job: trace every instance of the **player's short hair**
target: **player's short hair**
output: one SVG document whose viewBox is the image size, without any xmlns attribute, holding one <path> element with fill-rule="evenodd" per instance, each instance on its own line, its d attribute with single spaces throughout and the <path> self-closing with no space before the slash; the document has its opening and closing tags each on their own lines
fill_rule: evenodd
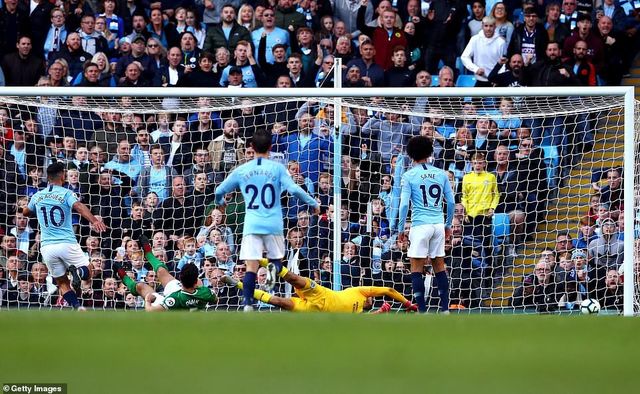
<svg viewBox="0 0 640 394">
<path fill-rule="evenodd" d="M 433 144 L 431 140 L 424 136 L 414 136 L 408 141 L 407 148 L 407 153 L 410 158 L 415 161 L 420 161 L 429 158 L 433 153 Z"/>
<path fill-rule="evenodd" d="M 58 179 L 64 174 L 65 168 L 64 164 L 61 162 L 55 162 L 47 167 L 47 176 L 49 180 L 54 180 Z"/>
<path fill-rule="evenodd" d="M 473 161 L 475 160 L 480 161 L 484 161 L 486 160 L 486 156 L 481 152 L 476 152 L 478 153 L 473 154 L 471 160 Z"/>
<path fill-rule="evenodd" d="M 185 288 L 191 288 L 195 286 L 197 282 L 199 273 L 198 268 L 193 263 L 187 263 L 182 269 L 180 273 L 180 281 Z"/>
<path fill-rule="evenodd" d="M 185 246 L 188 243 L 196 243 L 196 239 L 193 237 L 186 237 L 183 242 L 184 242 Z"/>
<path fill-rule="evenodd" d="M 150 148 L 150 152 L 151 152 L 158 149 L 162 151 L 164 155 L 164 152 L 165 154 L 163 147 L 159 144 L 152 144 Z"/>
<path fill-rule="evenodd" d="M 263 128 L 258 128 L 254 133 L 251 141 L 251 145 L 256 152 L 262 154 L 266 153 L 270 150 L 271 146 L 271 141 L 272 137 L 271 132 Z"/>
</svg>

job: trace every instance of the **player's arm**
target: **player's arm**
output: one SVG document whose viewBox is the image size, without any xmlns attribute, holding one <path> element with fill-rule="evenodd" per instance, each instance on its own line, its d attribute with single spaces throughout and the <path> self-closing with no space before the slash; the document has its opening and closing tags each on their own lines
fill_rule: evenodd
<svg viewBox="0 0 640 394">
<path fill-rule="evenodd" d="M 30 198 L 28 203 L 27 206 L 22 209 L 22 212 L 25 217 L 30 217 L 35 214 L 36 208 L 33 198 Z"/>
<path fill-rule="evenodd" d="M 107 227 L 102 220 L 94 216 L 90 211 L 88 207 L 79 201 L 77 201 L 72 205 L 73 209 L 77 212 L 94 226 L 95 230 L 99 232 L 103 232 L 107 230 Z"/>
<path fill-rule="evenodd" d="M 397 227 L 397 232 L 404 232 L 404 227 L 409 208 L 411 196 L 411 186 L 406 176 L 402 176 L 401 187 L 402 187 L 400 199 L 399 213 L 399 217 Z"/>
<path fill-rule="evenodd" d="M 405 173 L 405 163 L 408 158 L 403 153 L 398 154 L 395 169 L 393 175 L 393 183 L 391 191 L 391 206 L 386 214 L 390 224 L 390 230 L 398 229 L 396 226 L 399 219 L 399 206 L 400 202 L 402 178 Z"/>
<path fill-rule="evenodd" d="M 306 204 L 314 208 L 315 213 L 318 214 L 319 212 L 319 205 L 317 201 L 303 189 L 295 183 L 291 177 L 287 174 L 283 166 L 280 175 L 280 181 L 282 186 L 291 194 L 298 198 Z"/>
<path fill-rule="evenodd" d="M 234 170 L 215 190 L 215 203 L 221 206 L 225 205 L 225 198 L 224 200 L 225 195 L 235 190 L 238 186 L 237 178 Z"/>
<path fill-rule="evenodd" d="M 495 211 L 499 203 L 500 195 L 497 184 L 497 180 L 495 176 L 496 175 L 491 174 L 491 178 L 490 183 L 491 181 L 492 200 L 491 205 L 491 209 Z"/>
<path fill-rule="evenodd" d="M 368 287 L 363 287 L 359 288 L 362 295 L 366 297 L 380 297 L 385 296 L 390 298 L 396 301 L 401 303 L 406 310 L 411 311 L 417 311 L 417 307 L 413 304 L 400 293 L 393 288 L 385 287 L 370 286 Z"/>
<path fill-rule="evenodd" d="M 165 305 L 164 300 L 162 304 L 158 305 L 152 305 L 155 300 L 155 296 L 152 292 L 145 297 L 145 311 L 150 312 L 163 312 L 168 310 L 168 306 Z"/>
<path fill-rule="evenodd" d="M 450 237 L 452 221 L 454 215 L 455 203 L 455 197 L 448 178 L 446 174 L 443 174 L 444 188 L 444 198 L 446 203 L 447 209 L 445 223 L 445 235 L 447 238 Z"/>
</svg>

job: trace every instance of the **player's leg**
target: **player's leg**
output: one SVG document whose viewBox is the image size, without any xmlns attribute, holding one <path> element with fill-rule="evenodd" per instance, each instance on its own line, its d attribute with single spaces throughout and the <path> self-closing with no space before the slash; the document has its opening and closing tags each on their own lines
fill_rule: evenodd
<svg viewBox="0 0 640 394">
<path fill-rule="evenodd" d="M 268 293 L 259 289 L 254 289 L 252 297 L 257 300 L 261 302 L 276 306 L 289 311 L 294 309 L 294 303 L 291 299 L 275 296 Z M 226 275 L 221 278 L 223 283 L 241 289 L 244 294 L 245 288 L 243 283 L 238 281 L 227 275 Z"/>
<path fill-rule="evenodd" d="M 410 257 L 412 290 L 414 301 L 418 306 L 418 311 L 422 313 L 427 311 L 424 279 L 423 274 L 425 265 L 428 261 L 428 241 L 433 234 L 433 225 L 422 225 L 420 226 L 415 226 L 410 229 L 409 236 L 410 244 L 408 252 L 409 259 Z"/>
<path fill-rule="evenodd" d="M 265 248 L 267 252 L 267 258 L 270 263 L 266 266 L 267 270 L 267 281 L 266 285 L 268 290 L 273 289 L 276 283 L 278 274 L 281 270 L 283 266 L 282 259 L 283 261 L 285 248 L 284 243 L 284 237 L 281 235 L 269 235 L 262 237 L 264 238 Z"/>
<path fill-rule="evenodd" d="M 62 259 L 66 257 L 66 245 L 61 244 L 45 245 L 41 249 L 42 258 L 55 282 L 58 287 L 59 293 L 67 303 L 67 304 L 76 309 L 81 308 L 81 305 L 76 293 L 72 288 L 67 274 L 68 264 Z"/>
<path fill-rule="evenodd" d="M 448 312 L 449 308 L 449 281 L 444 260 L 445 252 L 445 236 L 444 225 L 442 224 L 434 226 L 434 233 L 429 242 L 429 254 L 431 257 L 431 262 L 434 272 L 440 300 L 440 312 Z"/>
<path fill-rule="evenodd" d="M 255 286 L 257 278 L 257 272 L 259 267 L 258 260 L 244 260 L 247 268 L 246 272 L 243 278 L 243 286 L 241 288 L 243 292 L 243 303 L 245 311 L 251 311 L 253 308 L 253 303 L 254 293 L 256 290 Z"/>
<path fill-rule="evenodd" d="M 72 287 L 77 292 L 80 287 L 80 284 L 91 286 L 90 282 L 93 275 L 92 267 L 87 256 L 84 253 L 79 244 L 74 244 L 72 245 L 68 245 L 65 251 L 64 261 L 66 261 L 69 266 L 69 272 L 71 272 L 73 280 Z"/>
<path fill-rule="evenodd" d="M 136 296 L 140 296 L 144 298 L 149 294 L 154 292 L 153 288 L 145 283 L 135 281 L 130 277 L 119 263 L 115 262 L 113 264 L 113 268 L 116 273 L 123 283 L 127 288 L 132 295 Z"/>
<path fill-rule="evenodd" d="M 142 234 L 138 241 L 143 251 L 145 259 L 150 263 L 154 271 L 156 272 L 158 281 L 164 286 L 165 286 L 176 278 L 172 275 L 171 275 L 166 265 L 156 257 L 153 255 L 151 245 L 148 238 Z"/>
<path fill-rule="evenodd" d="M 253 299 L 259 265 L 259 259 L 261 259 L 266 246 L 262 235 L 248 234 L 243 237 L 240 250 L 240 260 L 244 261 L 247 267 L 247 270 L 243 279 L 243 285 L 242 289 L 243 293 L 243 303 L 245 311 L 251 311 L 254 303 Z"/>
</svg>

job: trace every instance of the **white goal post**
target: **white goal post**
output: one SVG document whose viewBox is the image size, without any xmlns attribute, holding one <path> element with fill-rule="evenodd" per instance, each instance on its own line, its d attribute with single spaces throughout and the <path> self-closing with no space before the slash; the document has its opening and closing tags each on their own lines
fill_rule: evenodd
<svg viewBox="0 0 640 394">
<path fill-rule="evenodd" d="M 382 113 L 381 120 L 386 113 L 396 113 L 406 117 L 419 116 L 424 118 L 441 117 L 454 123 L 470 118 L 462 112 L 464 103 L 474 101 L 480 109 L 492 107 L 491 111 L 497 110 L 497 98 L 506 97 L 515 98 L 516 106 L 512 113 L 505 116 L 506 121 L 514 117 L 542 119 L 555 116 L 573 117 L 574 121 L 583 113 L 594 118 L 596 124 L 598 111 L 609 111 L 605 119 L 620 118 L 618 127 L 624 142 L 624 169 L 623 173 L 624 197 L 624 255 L 621 272 L 625 272 L 623 312 L 624 316 L 632 316 L 637 310 L 637 270 L 640 253 L 634 236 L 638 230 L 640 199 L 639 195 L 640 163 L 638 148 L 640 140 L 640 116 L 633 87 L 485 88 L 348 88 L 297 89 L 251 88 L 232 90 L 228 89 L 138 88 L 75 88 L 1 87 L 0 92 L 0 105 L 9 105 L 30 107 L 59 105 L 63 108 L 74 108 L 71 97 L 85 97 L 84 110 L 144 113 L 192 113 L 197 106 L 197 99 L 203 97 L 211 98 L 208 104 L 211 110 L 242 109 L 242 99 L 251 99 L 252 106 L 258 106 L 296 100 L 302 104 L 309 101 L 333 105 L 333 119 L 329 123 L 333 140 L 332 163 L 326 167 L 332 170 L 334 220 L 331 224 L 333 269 L 331 283 L 334 288 L 341 289 L 344 276 L 341 266 L 344 242 L 341 237 L 340 204 L 347 196 L 342 195 L 344 185 L 340 170 L 344 153 L 343 137 L 351 132 L 345 128 L 346 111 L 356 108 L 373 113 Z M 515 287 L 525 274 L 531 272 L 531 267 L 519 267 L 511 262 L 512 282 L 501 291 Z M 496 284 L 485 286 L 482 281 L 480 293 L 484 294 L 481 305 L 476 307 L 494 309 L 490 299 L 497 290 Z M 421 112 L 416 112 L 416 98 L 425 98 Z M 474 120 L 494 114 L 487 111 L 471 115 Z M 41 100 L 41 97 L 56 97 L 57 101 Z M 559 179 L 562 174 L 552 175 Z M 552 198 L 559 198 L 551 193 Z"/>
</svg>

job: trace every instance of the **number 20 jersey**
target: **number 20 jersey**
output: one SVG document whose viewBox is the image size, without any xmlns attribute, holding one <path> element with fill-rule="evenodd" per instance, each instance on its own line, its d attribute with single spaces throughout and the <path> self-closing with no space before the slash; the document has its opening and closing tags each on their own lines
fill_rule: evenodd
<svg viewBox="0 0 640 394">
<path fill-rule="evenodd" d="M 72 224 L 72 212 L 73 206 L 78 200 L 77 196 L 69 189 L 56 185 L 49 185 L 44 189 L 39 191 L 32 196 L 28 205 L 29 210 L 36 213 L 41 231 L 41 246 L 53 244 L 68 243 L 77 243 Z"/>
<path fill-rule="evenodd" d="M 283 213 L 280 200 L 282 192 L 286 190 L 310 206 L 315 207 L 319 204 L 299 186 L 295 184 L 283 165 L 274 161 L 262 158 L 257 158 L 234 169 L 224 181 L 220 184 L 215 193 L 217 203 L 222 203 L 224 195 L 236 189 L 240 189 L 245 201 L 245 219 L 243 231 L 243 235 L 253 234 L 260 235 L 283 235 Z"/>
</svg>

